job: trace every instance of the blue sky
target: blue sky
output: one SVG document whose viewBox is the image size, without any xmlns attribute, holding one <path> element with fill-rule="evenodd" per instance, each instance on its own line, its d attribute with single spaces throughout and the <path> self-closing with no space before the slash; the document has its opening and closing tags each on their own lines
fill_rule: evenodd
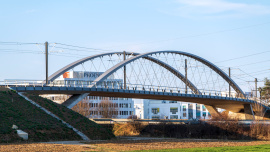
<svg viewBox="0 0 270 152">
<path fill-rule="evenodd" d="M 232 67 L 232 74 L 236 77 L 242 77 L 244 72 L 250 74 L 241 79 L 241 84 L 245 81 L 253 81 L 255 76 L 260 80 L 266 77 L 270 77 L 270 47 L 269 43 L 270 33 L 270 1 L 266 0 L 189 0 L 118 0 L 111 1 L 107 0 L 79 0 L 77 1 L 65 0 L 27 1 L 12 0 L 8 1 L 1 1 L 0 12 L 1 25 L 0 23 L 1 42 L 20 42 L 43 43 L 47 40 L 50 44 L 57 43 L 61 43 L 92 48 L 98 48 L 107 50 L 122 51 L 147 52 L 161 50 L 177 50 L 189 52 L 202 57 L 224 68 Z M 44 54 L 41 54 L 45 46 L 39 45 L 20 45 L 12 46 L 2 44 L 0 46 L 0 62 L 1 66 L 0 77 L 0 81 L 7 79 L 44 79 Z M 80 58 L 77 57 L 66 57 L 67 53 L 64 49 L 63 52 L 51 53 L 50 57 L 49 74 L 53 73 L 64 66 Z M 89 50 L 89 53 L 85 53 L 73 52 L 73 53 L 84 56 L 95 54 L 102 51 Z M 244 91 L 248 91 L 253 84 L 242 85 Z M 236 58 L 240 59 L 223 62 L 219 62 Z M 23 52 L 22 50 L 31 50 L 27 53 Z M 7 51 L 9 49 L 14 51 Z"/>
</svg>

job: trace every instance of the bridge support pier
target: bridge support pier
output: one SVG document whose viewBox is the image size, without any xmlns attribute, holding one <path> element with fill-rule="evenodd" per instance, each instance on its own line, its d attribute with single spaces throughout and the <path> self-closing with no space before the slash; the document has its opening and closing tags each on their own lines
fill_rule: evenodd
<svg viewBox="0 0 270 152">
<path fill-rule="evenodd" d="M 251 104 L 244 104 L 245 119 L 248 120 L 255 120 L 255 115 L 254 117 L 253 109 Z"/>
<path fill-rule="evenodd" d="M 205 106 L 212 116 L 214 115 L 217 116 L 221 116 L 221 115 L 218 111 L 216 107 L 211 105 L 205 105 Z"/>
<path fill-rule="evenodd" d="M 73 107 L 79 102 L 89 95 L 89 93 L 86 93 L 82 94 L 75 94 L 73 95 L 68 99 L 64 102 L 61 104 L 63 105 L 70 109 Z"/>
</svg>

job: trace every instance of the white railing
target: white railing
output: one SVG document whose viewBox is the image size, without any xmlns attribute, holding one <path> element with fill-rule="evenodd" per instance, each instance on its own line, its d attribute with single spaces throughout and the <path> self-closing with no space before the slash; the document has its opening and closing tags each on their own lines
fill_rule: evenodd
<svg viewBox="0 0 270 152">
<path fill-rule="evenodd" d="M 17 86 L 15 87 L 21 86 L 28 87 L 26 86 L 31 86 L 35 87 L 40 86 L 61 87 L 77 87 L 90 88 L 92 85 L 92 88 L 96 88 L 117 89 L 124 89 L 123 83 L 113 83 L 110 85 L 104 85 L 102 81 L 99 85 L 94 82 L 90 84 L 83 84 L 85 83 L 78 84 L 74 83 L 70 84 L 58 83 L 49 81 L 47 85 L 46 84 L 44 80 L 19 80 L 7 79 L 9 80 L 0 81 L 0 85 L 9 86 Z M 126 85 L 126 89 L 124 90 L 144 91 L 159 92 L 172 93 L 191 94 L 195 94 L 192 90 L 188 88 L 187 93 L 186 92 L 185 88 L 169 87 L 165 86 L 147 85 L 137 84 L 133 84 L 127 83 Z M 216 96 L 224 97 L 228 97 L 230 96 L 228 94 L 221 91 L 211 90 L 207 90 L 203 89 L 205 90 L 199 90 L 202 96 L 203 95 Z M 242 98 L 235 93 L 231 93 L 235 95 L 231 95 L 230 97 L 233 98 Z"/>
<path fill-rule="evenodd" d="M 29 86 L 43 86 L 45 85 L 45 81 L 43 80 L 30 80 L 14 79 L 6 79 L 8 80 L 1 81 L 1 83 L 0 84 L 6 86 L 26 86 L 24 87 Z"/>
</svg>

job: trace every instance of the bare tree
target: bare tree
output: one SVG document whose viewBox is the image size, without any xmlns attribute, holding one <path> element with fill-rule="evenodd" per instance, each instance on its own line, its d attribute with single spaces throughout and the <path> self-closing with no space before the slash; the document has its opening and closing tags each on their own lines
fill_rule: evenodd
<svg viewBox="0 0 270 152">
<path fill-rule="evenodd" d="M 96 108 L 99 113 L 99 114 L 101 117 L 102 118 L 116 118 L 118 114 L 118 105 L 109 100 L 102 100 L 99 104 L 98 108 L 97 106 Z"/>
<path fill-rule="evenodd" d="M 77 112 L 86 117 L 91 118 L 97 117 L 106 118 L 116 118 L 118 115 L 118 104 L 116 103 L 114 103 L 106 98 L 106 99 L 101 101 L 98 103 L 94 103 L 93 101 L 89 101 L 85 100 L 81 101 L 71 109 Z"/>
<path fill-rule="evenodd" d="M 91 112 L 90 108 L 91 110 L 91 103 L 90 105 L 88 101 L 81 101 L 75 105 L 72 109 L 72 110 L 77 112 L 82 115 L 86 117 L 89 117 Z"/>
</svg>

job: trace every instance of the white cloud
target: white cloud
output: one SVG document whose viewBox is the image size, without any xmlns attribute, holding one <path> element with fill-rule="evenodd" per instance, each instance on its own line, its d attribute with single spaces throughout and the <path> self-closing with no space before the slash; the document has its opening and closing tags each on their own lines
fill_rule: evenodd
<svg viewBox="0 0 270 152">
<path fill-rule="evenodd" d="M 181 5 L 180 6 L 174 13 L 178 13 L 176 14 L 179 15 L 189 17 L 197 16 L 218 17 L 239 17 L 255 15 L 261 15 L 270 14 L 270 7 L 257 4 L 253 4 L 241 3 L 231 2 L 223 0 L 176 0 L 176 2 Z"/>
</svg>

